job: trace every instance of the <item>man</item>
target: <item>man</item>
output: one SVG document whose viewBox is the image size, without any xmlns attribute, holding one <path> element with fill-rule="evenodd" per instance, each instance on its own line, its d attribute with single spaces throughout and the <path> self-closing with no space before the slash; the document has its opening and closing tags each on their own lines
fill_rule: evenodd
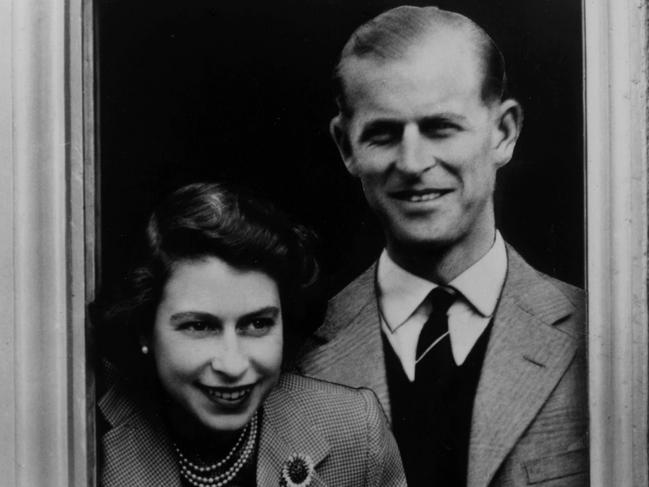
<svg viewBox="0 0 649 487">
<path fill-rule="evenodd" d="M 348 171 L 360 179 L 367 201 L 380 220 L 387 245 L 377 262 L 330 301 L 325 321 L 307 344 L 297 364 L 302 373 L 337 382 L 374 389 L 389 417 L 403 457 L 410 485 L 478 486 L 545 485 L 586 485 L 586 416 L 582 292 L 534 270 L 502 239 L 495 226 L 493 196 L 497 170 L 510 160 L 522 125 L 522 109 L 516 101 L 505 96 L 506 80 L 502 56 L 488 34 L 466 17 L 432 7 L 399 7 L 383 14 L 357 29 L 344 48 L 337 70 L 340 112 L 331 122 L 331 131 Z"/>
</svg>

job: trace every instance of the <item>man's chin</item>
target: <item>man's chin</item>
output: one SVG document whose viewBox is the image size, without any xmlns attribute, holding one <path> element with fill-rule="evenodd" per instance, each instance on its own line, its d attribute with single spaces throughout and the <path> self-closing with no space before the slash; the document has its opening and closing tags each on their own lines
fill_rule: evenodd
<svg viewBox="0 0 649 487">
<path fill-rule="evenodd" d="M 394 228 L 388 238 L 389 245 L 397 249 L 410 252 L 439 252 L 450 247 L 456 242 L 448 232 L 432 231 L 430 229 Z"/>
</svg>

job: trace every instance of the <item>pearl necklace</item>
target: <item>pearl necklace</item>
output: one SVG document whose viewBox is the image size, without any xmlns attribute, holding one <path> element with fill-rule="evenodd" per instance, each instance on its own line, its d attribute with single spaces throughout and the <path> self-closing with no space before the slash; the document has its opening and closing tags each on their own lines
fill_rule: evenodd
<svg viewBox="0 0 649 487">
<path fill-rule="evenodd" d="M 199 465 L 190 460 L 183 454 L 178 446 L 174 442 L 174 448 L 177 453 L 181 476 L 185 479 L 194 487 L 223 487 L 233 480 L 249 459 L 255 447 L 258 426 L 256 414 L 252 420 L 241 433 L 235 445 L 229 452 L 226 457 L 213 464 Z M 234 455 L 239 450 L 239 457 L 224 471 L 217 474 L 215 471 L 226 464 Z M 241 444 L 246 437 L 245 445 L 240 449 Z"/>
</svg>

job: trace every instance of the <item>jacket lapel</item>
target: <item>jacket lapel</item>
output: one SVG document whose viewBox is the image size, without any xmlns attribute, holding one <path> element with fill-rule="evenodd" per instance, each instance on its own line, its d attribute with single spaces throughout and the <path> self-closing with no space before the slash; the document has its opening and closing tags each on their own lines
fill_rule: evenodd
<svg viewBox="0 0 649 487">
<path fill-rule="evenodd" d="M 375 291 L 375 280 L 376 264 L 374 264 L 331 301 L 323 326 L 316 333 L 316 339 L 325 343 L 309 358 L 308 364 L 302 364 L 302 372 L 353 387 L 364 387 L 372 389 L 378 398 L 388 418 L 390 418 L 390 408 L 380 323 Z"/>
<path fill-rule="evenodd" d="M 508 248 L 508 274 L 500 302 L 497 309 L 474 404 L 469 456 L 468 487 L 484 487 L 490 482 L 498 468 L 524 431 L 536 415 L 568 367 L 575 354 L 577 343 L 575 339 L 552 325 L 575 311 L 574 307 L 559 290 L 535 272 L 513 249 Z"/>
<path fill-rule="evenodd" d="M 314 463 L 315 471 L 312 481 L 309 485 L 313 487 L 326 485 L 318 474 L 318 465 L 329 455 L 330 447 L 326 439 L 316 430 L 312 426 L 305 416 L 300 412 L 300 408 L 285 390 L 280 386 L 273 390 L 265 402 L 259 447 L 257 470 L 257 485 L 268 486 L 280 485 L 281 472 L 289 457 L 294 454 L 308 455 Z"/>
<path fill-rule="evenodd" d="M 161 418 L 151 413 L 147 414 L 114 387 L 99 401 L 99 407 L 106 419 L 114 427 L 102 438 L 105 466 L 102 476 L 102 486 L 117 487 L 127 485 L 131 487 L 146 487 L 161 485 L 172 487 L 181 485 L 177 464 L 170 440 L 165 433 Z M 329 454 L 330 447 L 326 440 L 309 422 L 302 414 L 289 393 L 282 389 L 280 384 L 269 396 L 264 404 L 264 415 L 261 428 L 257 465 L 257 484 L 265 486 L 279 485 L 282 467 L 293 453 L 306 454 L 313 460 L 316 470 L 311 487 L 326 486 L 317 473 L 317 467 Z"/>
<path fill-rule="evenodd" d="M 103 436 L 102 442 L 105 459 L 101 484 L 108 487 L 128 485 L 135 487 L 146 487 L 154 485 L 176 486 L 180 487 L 180 480 L 178 468 L 170 440 L 165 433 L 165 429 L 159 416 L 141 410 L 114 386 L 99 402 L 99 408 L 113 428 Z"/>
</svg>

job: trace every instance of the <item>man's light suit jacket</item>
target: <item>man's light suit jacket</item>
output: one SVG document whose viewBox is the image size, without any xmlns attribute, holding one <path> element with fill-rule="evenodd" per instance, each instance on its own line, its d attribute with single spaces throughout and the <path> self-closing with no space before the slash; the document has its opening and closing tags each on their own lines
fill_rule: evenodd
<svg viewBox="0 0 649 487">
<path fill-rule="evenodd" d="M 496 312 L 474 404 L 470 441 L 468 472 L 468 487 L 535 485 L 541 487 L 559 486 L 566 487 L 587 485 L 587 414 L 583 298 L 583 291 L 535 271 L 508 245 L 508 267 L 506 280 Z M 373 388 L 389 418 L 390 406 L 375 285 L 376 263 L 330 301 L 324 323 L 304 347 L 297 364 L 297 370 L 303 374 L 357 387 Z"/>
<path fill-rule="evenodd" d="M 264 402 L 257 459 L 256 482 L 259 487 L 280 486 L 281 470 L 294 453 L 310 456 L 316 470 L 309 487 L 359 487 L 405 487 L 406 483 L 397 447 L 374 395 L 369 389 L 360 391 L 285 373 Z M 99 402 L 99 409 L 110 428 L 101 438 L 101 486 L 106 487 L 182 487 L 177 459 L 165 425 L 156 407 L 145 407 L 116 383 Z"/>
</svg>

